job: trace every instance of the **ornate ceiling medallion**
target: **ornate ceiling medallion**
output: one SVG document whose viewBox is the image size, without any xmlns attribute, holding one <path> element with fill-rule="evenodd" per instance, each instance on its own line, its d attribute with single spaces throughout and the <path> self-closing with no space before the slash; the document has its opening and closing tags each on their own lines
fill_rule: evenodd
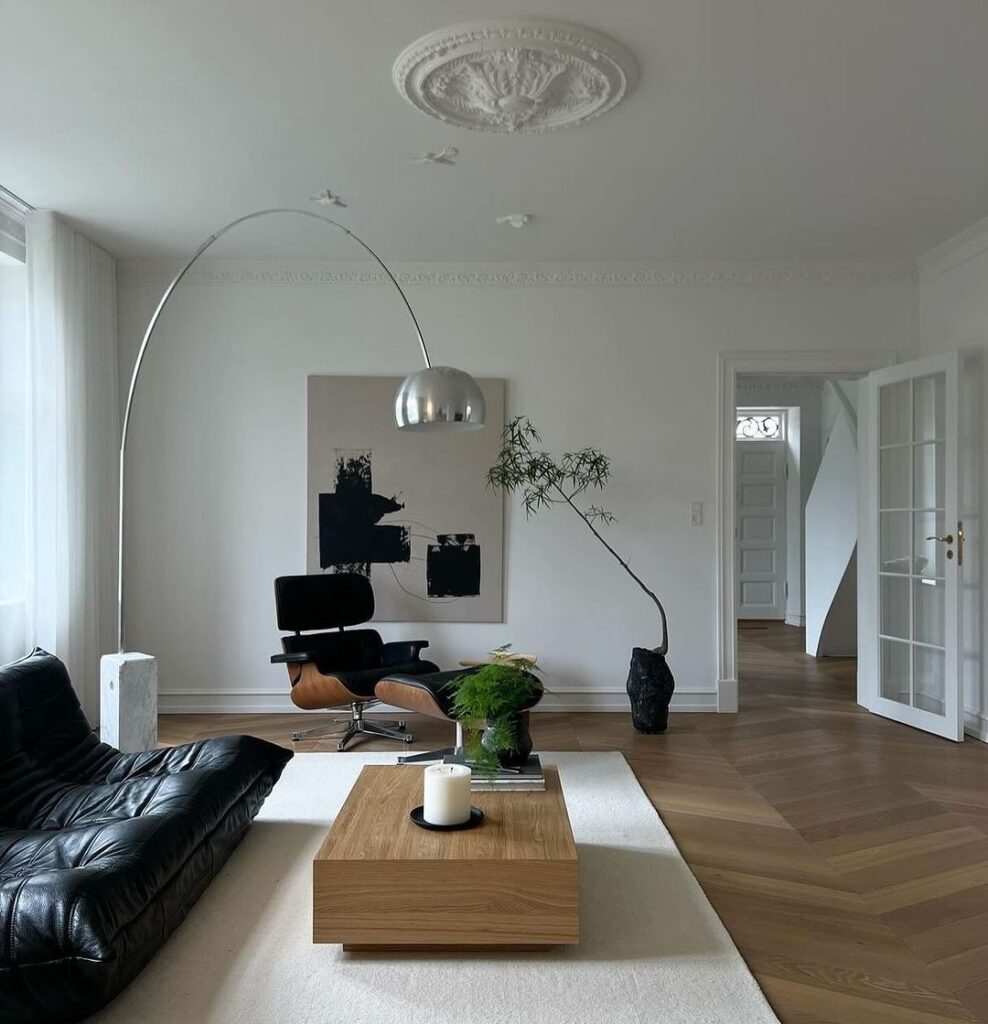
<svg viewBox="0 0 988 1024">
<path fill-rule="evenodd" d="M 612 108 L 633 88 L 637 77 L 637 62 L 623 46 L 601 34 L 579 26 L 536 19 L 518 18 L 461 24 L 429 33 L 407 47 L 393 65 L 393 80 L 398 91 L 419 110 L 446 123 L 468 129 L 491 132 L 542 132 L 579 124 Z"/>
</svg>

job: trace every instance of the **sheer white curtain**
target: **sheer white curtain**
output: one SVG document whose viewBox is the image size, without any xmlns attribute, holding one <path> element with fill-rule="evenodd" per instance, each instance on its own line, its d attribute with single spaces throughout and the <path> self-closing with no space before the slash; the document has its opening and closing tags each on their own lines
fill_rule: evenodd
<svg viewBox="0 0 988 1024">
<path fill-rule="evenodd" d="M 0 664 L 21 657 L 25 652 L 25 548 L 26 410 L 25 395 L 27 342 L 26 311 L 26 271 L 24 265 L 12 259 L 0 263 Z M 4 238 L 0 233 L 0 250 Z"/>
<path fill-rule="evenodd" d="M 95 725 L 99 714 L 99 655 L 115 650 L 115 569 L 116 549 L 118 413 L 116 326 L 116 274 L 114 259 L 49 211 L 35 211 L 26 215 L 28 298 L 28 384 L 27 591 L 26 614 L 27 642 L 54 653 L 66 663 L 85 710 Z"/>
</svg>

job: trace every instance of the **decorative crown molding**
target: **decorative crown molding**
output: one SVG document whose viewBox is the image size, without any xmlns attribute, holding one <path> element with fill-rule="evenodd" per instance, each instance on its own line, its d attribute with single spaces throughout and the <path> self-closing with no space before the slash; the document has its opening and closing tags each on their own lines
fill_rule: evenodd
<svg viewBox="0 0 988 1024">
<path fill-rule="evenodd" d="M 777 377 L 773 376 L 761 377 L 738 375 L 736 383 L 736 389 L 738 393 L 767 391 L 774 392 L 821 392 L 823 388 L 823 379 L 808 376 L 788 378 L 783 376 Z"/>
<path fill-rule="evenodd" d="M 446 123 L 467 129 L 490 132 L 542 132 L 580 124 L 611 109 L 632 89 L 637 78 L 637 64 L 627 49 L 608 37 L 577 25 L 531 18 L 516 18 L 467 23 L 441 29 L 417 39 L 398 56 L 391 73 L 398 92 L 419 110 Z"/>
<path fill-rule="evenodd" d="M 0 251 L 22 262 L 26 260 L 26 254 L 24 212 L 13 205 L 8 203 L 0 195 Z"/>
<path fill-rule="evenodd" d="M 397 280 L 402 286 L 516 287 L 815 287 L 912 284 L 915 272 L 909 264 L 684 264 L 663 262 L 643 264 L 476 264 L 465 267 L 461 264 L 390 264 Z M 315 262 L 264 262 L 208 259 L 200 262 L 183 278 L 183 284 L 210 285 L 278 284 L 301 285 L 376 285 L 388 283 L 384 273 L 370 265 Z M 137 261 L 120 261 L 117 276 L 122 284 L 166 286 L 180 265 L 169 261 Z"/>
<path fill-rule="evenodd" d="M 931 281 L 952 269 L 980 256 L 988 249 L 988 217 L 986 217 L 919 256 L 916 262 L 920 280 L 924 282 Z"/>
</svg>

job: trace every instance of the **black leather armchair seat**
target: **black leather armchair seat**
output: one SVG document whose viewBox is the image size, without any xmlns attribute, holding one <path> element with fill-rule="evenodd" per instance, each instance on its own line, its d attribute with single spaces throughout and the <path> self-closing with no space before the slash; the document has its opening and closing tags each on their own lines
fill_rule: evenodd
<svg viewBox="0 0 988 1024">
<path fill-rule="evenodd" d="M 225 737 L 135 754 L 123 754 L 97 740 L 80 708 L 62 662 L 38 650 L 29 657 L 0 669 L 0 1021 L 56 1022 L 81 1020 L 102 1006 L 134 978 L 189 911 L 242 837 L 292 754 L 283 748 L 247 736 Z"/>
</svg>

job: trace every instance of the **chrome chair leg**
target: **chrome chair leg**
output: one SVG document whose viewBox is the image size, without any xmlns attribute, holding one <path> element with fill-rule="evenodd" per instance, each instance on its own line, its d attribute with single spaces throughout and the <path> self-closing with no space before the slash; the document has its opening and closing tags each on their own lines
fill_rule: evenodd
<svg viewBox="0 0 988 1024">
<path fill-rule="evenodd" d="M 352 719 L 341 719 L 308 729 L 292 732 L 292 742 L 310 739 L 342 735 L 348 731 Z"/>
<path fill-rule="evenodd" d="M 366 719 L 363 714 L 366 708 L 380 703 L 375 700 L 351 704 L 351 715 L 349 719 L 336 720 L 307 730 L 295 731 L 292 735 L 293 742 L 307 739 L 340 737 L 337 747 L 337 751 L 343 751 L 354 738 L 361 735 L 400 740 L 407 744 L 414 742 L 414 734 L 408 732 L 404 720 L 375 721 Z"/>
<path fill-rule="evenodd" d="M 402 741 L 407 744 L 414 741 L 414 734 L 407 732 L 404 721 L 399 721 L 396 728 L 389 728 L 385 725 L 370 721 L 361 716 L 352 720 L 346 733 L 337 744 L 337 751 L 344 751 L 350 741 L 360 736 L 378 737 Z"/>
</svg>

